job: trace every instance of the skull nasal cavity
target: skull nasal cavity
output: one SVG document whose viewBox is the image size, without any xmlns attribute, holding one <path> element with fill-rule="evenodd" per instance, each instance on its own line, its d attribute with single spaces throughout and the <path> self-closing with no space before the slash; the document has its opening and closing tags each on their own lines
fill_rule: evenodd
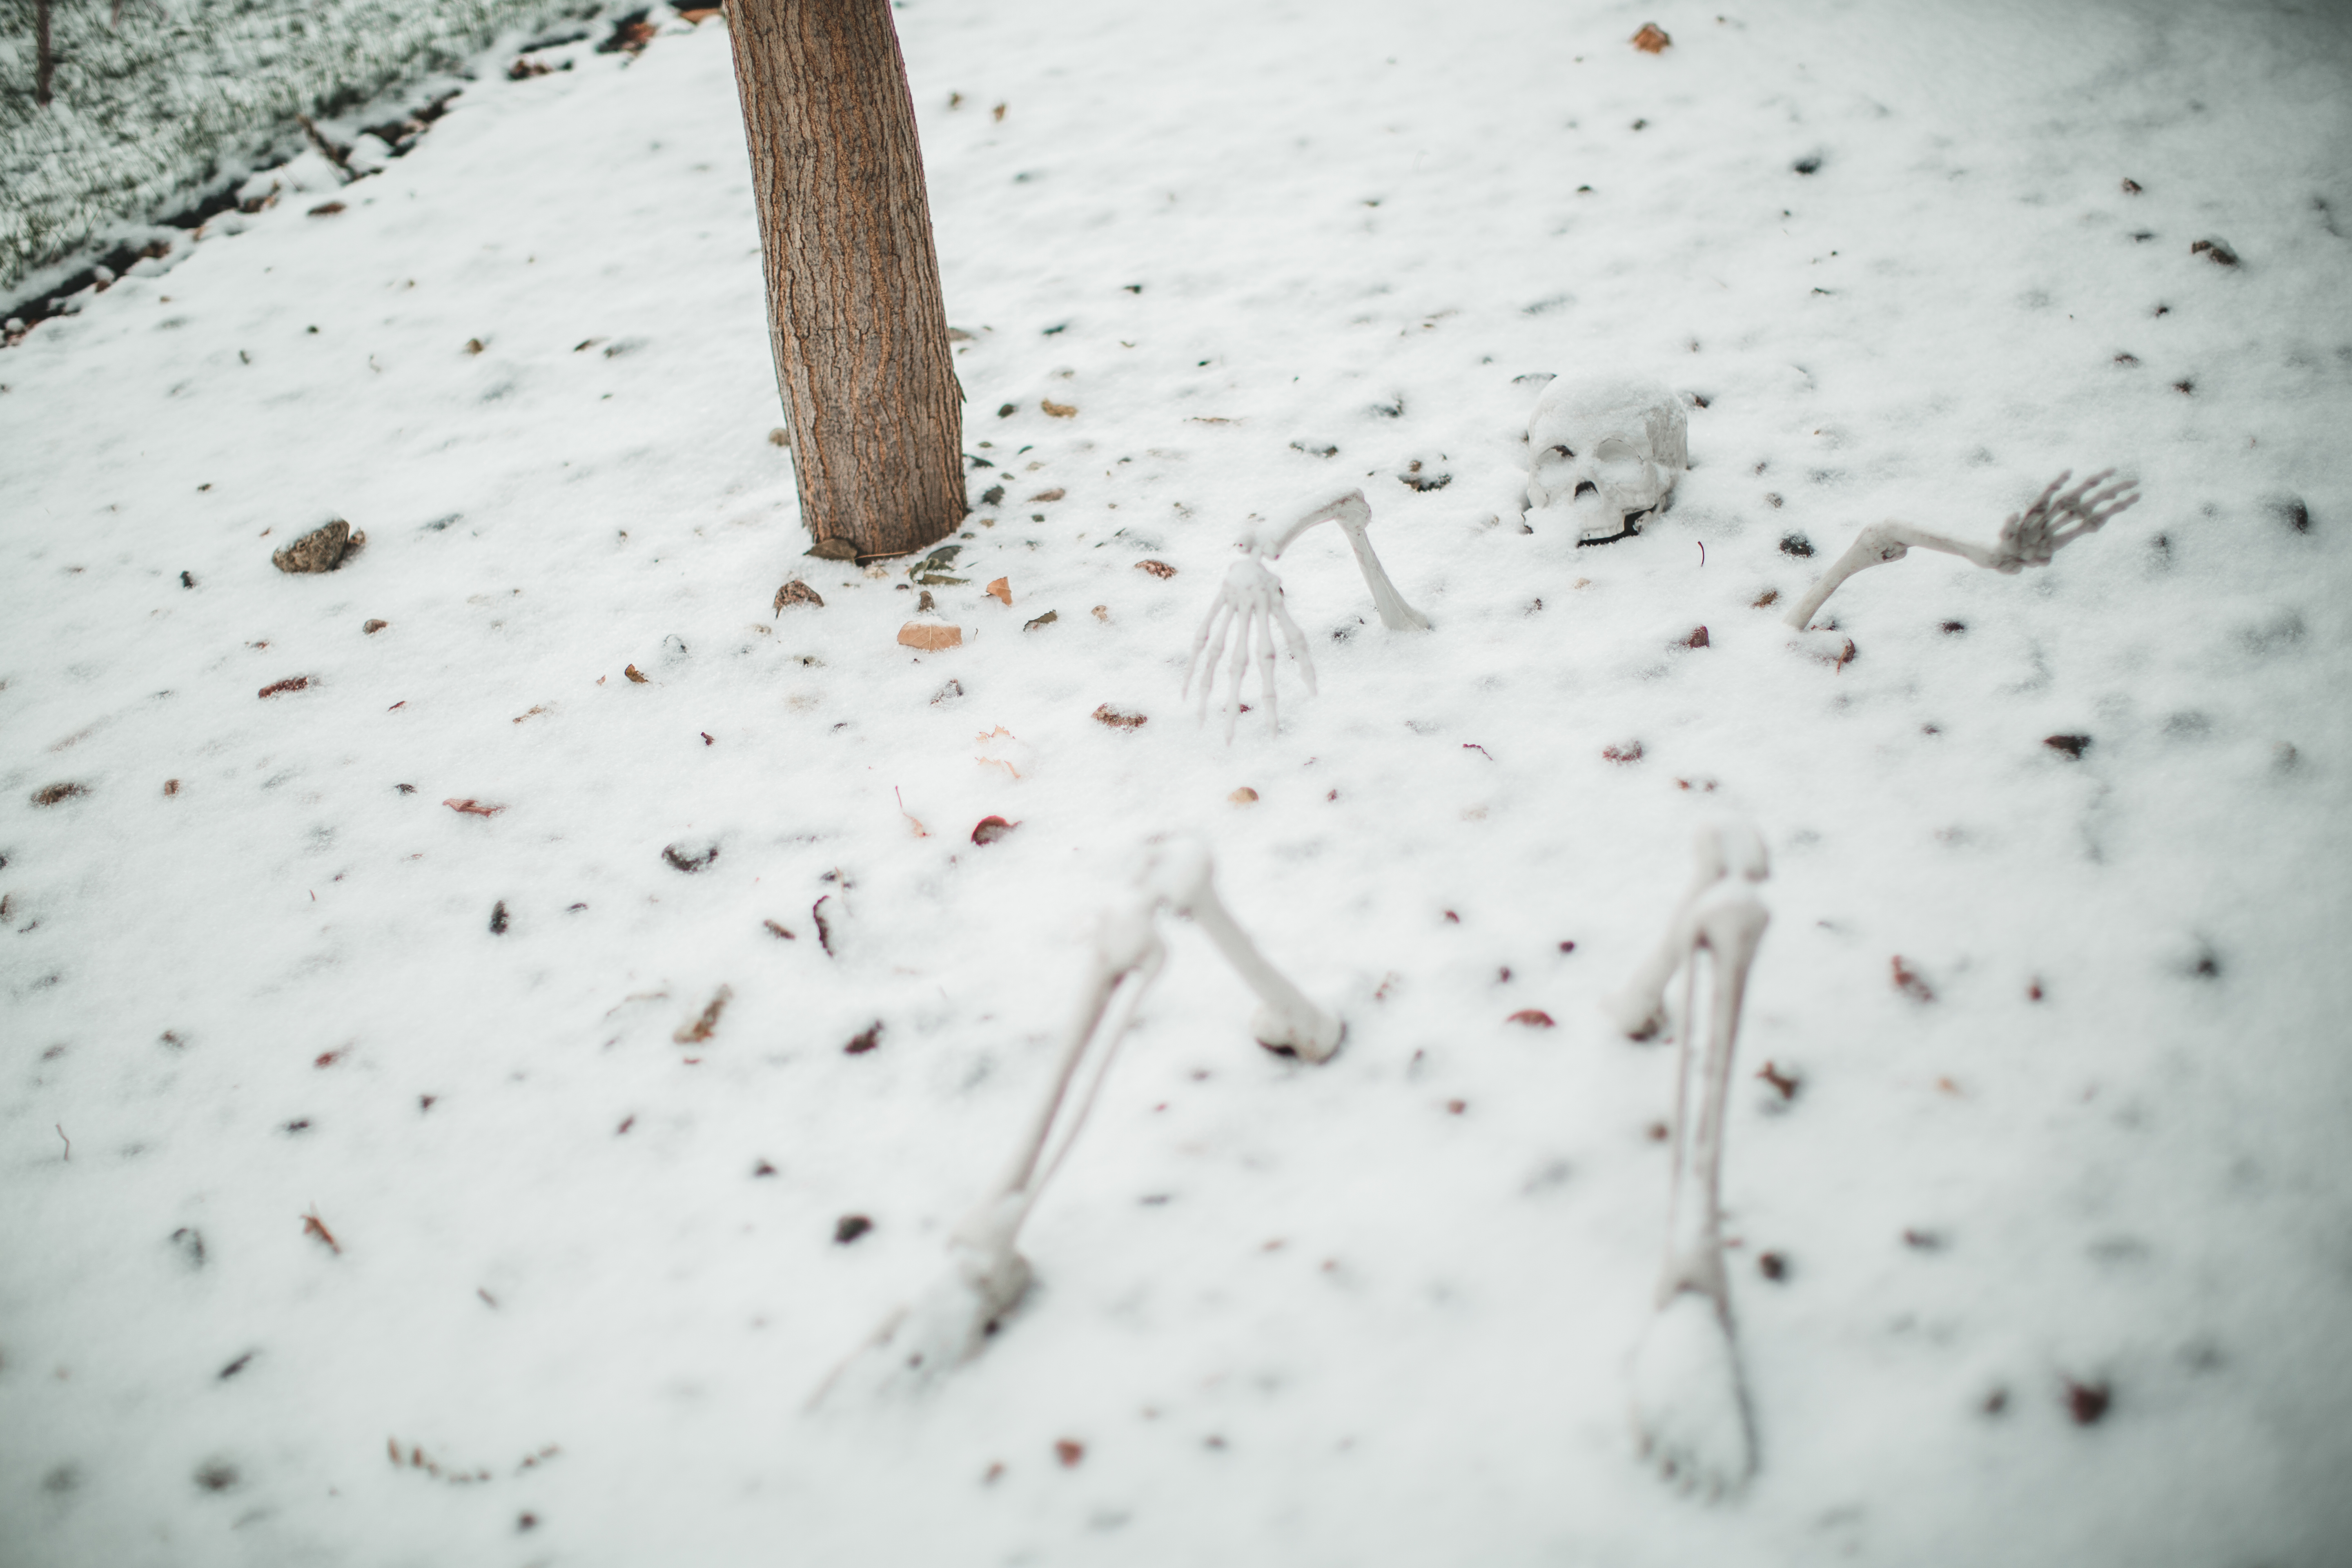
<svg viewBox="0 0 2352 1568">
<path fill-rule="evenodd" d="M 1586 479 L 1579 482 L 1571 499 L 1580 498 L 1584 494 L 1588 492 L 1593 492 L 1597 493 L 1598 488 L 1595 482 L 1590 479 Z"/>
</svg>

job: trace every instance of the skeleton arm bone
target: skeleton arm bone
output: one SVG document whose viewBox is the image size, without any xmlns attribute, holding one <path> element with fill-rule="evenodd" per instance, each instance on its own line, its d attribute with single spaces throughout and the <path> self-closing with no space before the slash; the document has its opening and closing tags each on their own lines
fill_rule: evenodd
<svg viewBox="0 0 2352 1568">
<path fill-rule="evenodd" d="M 2029 509 L 2006 519 L 1995 547 L 1985 549 L 1894 521 L 1866 527 L 1784 619 L 1789 626 L 1803 631 L 1833 592 L 1850 576 L 1871 566 L 1902 559 L 1911 548 L 1924 548 L 1958 555 L 1979 566 L 2011 575 L 2027 566 L 2044 566 L 2068 543 L 2100 528 L 2138 500 L 2135 481 L 2124 480 L 2098 489 L 2115 471 L 2109 468 L 2091 477 L 2061 494 L 2071 470 L 2050 483 Z"/>
<path fill-rule="evenodd" d="M 1262 527 L 1244 545 L 1267 559 L 1277 559 L 1305 531 L 1324 521 L 1335 521 L 1344 532 L 1383 623 L 1390 629 L 1430 629 L 1428 618 L 1404 600 L 1381 565 L 1369 538 L 1370 505 L 1360 488 L 1332 500 L 1277 531 L 1272 524 Z"/>
</svg>

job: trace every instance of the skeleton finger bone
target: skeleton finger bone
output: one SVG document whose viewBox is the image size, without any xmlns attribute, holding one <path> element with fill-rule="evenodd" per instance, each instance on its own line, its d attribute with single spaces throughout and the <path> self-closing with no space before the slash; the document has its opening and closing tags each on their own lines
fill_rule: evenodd
<svg viewBox="0 0 2352 1568">
<path fill-rule="evenodd" d="M 1988 549 L 1893 520 L 1864 528 L 1847 549 L 1784 616 L 1785 624 L 1802 631 L 1841 584 L 1857 572 L 1902 558 L 1914 547 L 1957 555 L 1980 566 L 2011 575 L 2028 566 L 2047 566 L 2058 550 L 2083 534 L 2095 531 L 2138 500 L 2135 481 L 2126 480 L 2094 494 L 2092 489 L 2114 471 L 2105 470 L 2063 496 L 2060 489 L 2071 475 L 2063 473 L 2042 490 L 2030 508 L 2005 520 L 1994 546 Z"/>
<path fill-rule="evenodd" d="M 1255 655 L 1270 718 L 1276 715 L 1275 662 L 1277 628 L 1299 664 L 1303 679 L 1311 693 L 1317 689 L 1307 639 L 1287 615 L 1279 581 L 1255 557 L 1237 562 L 1231 566 L 1196 637 L 1183 688 L 1188 694 L 1196 673 L 1202 682 L 1196 715 L 1204 721 L 1220 659 L 1225 657 L 1229 640 L 1232 649 L 1224 678 L 1225 740 L 1232 741 L 1241 708 L 1240 695 L 1245 673 Z"/>
</svg>

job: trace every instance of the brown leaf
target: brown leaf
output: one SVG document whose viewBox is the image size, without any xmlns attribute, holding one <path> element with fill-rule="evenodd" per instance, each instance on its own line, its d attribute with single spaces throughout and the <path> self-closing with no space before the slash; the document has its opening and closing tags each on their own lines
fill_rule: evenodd
<svg viewBox="0 0 2352 1568">
<path fill-rule="evenodd" d="M 663 848 L 662 858 L 675 868 L 688 874 L 698 874 L 715 862 L 720 853 L 718 844 L 706 844 L 698 852 L 679 844 L 674 843 Z"/>
<path fill-rule="evenodd" d="M 1040 627 L 1055 623 L 1058 619 L 1058 612 L 1050 610 L 1043 615 L 1028 621 L 1024 625 L 1024 631 L 1033 631 Z"/>
<path fill-rule="evenodd" d="M 1528 1008 L 1511 1014 L 1506 1021 L 1531 1027 L 1549 1028 L 1556 1026 L 1555 1020 L 1539 1009 Z"/>
<path fill-rule="evenodd" d="M 332 216 L 346 211 L 345 204 L 339 201 L 328 201 L 309 209 L 308 216 Z"/>
<path fill-rule="evenodd" d="M 1065 498 L 1067 492 L 1064 488 L 1056 487 L 1041 491 L 1029 499 L 1034 503 L 1056 501 Z M 1049 412 L 1055 409 L 1057 405 L 1047 404 Z M 1075 413 L 1076 409 L 1069 409 L 1068 413 Z"/>
<path fill-rule="evenodd" d="M 633 663 L 625 666 L 624 673 L 627 679 L 633 683 L 648 683 L 648 679 Z"/>
<path fill-rule="evenodd" d="M 2227 243 L 2218 238 L 2206 238 L 2193 242 L 2190 247 L 2191 254 L 2204 254 L 2210 260 L 2222 267 L 2237 267 L 2240 263 L 2240 258 Z"/>
<path fill-rule="evenodd" d="M 1056 1440 L 1055 1449 L 1058 1461 L 1066 1468 L 1075 1468 L 1082 1461 L 1085 1452 L 1084 1445 L 1075 1440 L 1065 1438 Z"/>
<path fill-rule="evenodd" d="M 844 1047 L 844 1053 L 853 1055 L 868 1053 L 878 1046 L 884 1025 L 877 1020 L 866 1029 L 853 1037 Z"/>
<path fill-rule="evenodd" d="M 976 845 L 992 844 L 1010 835 L 1020 824 L 1009 821 L 1001 816 L 992 815 L 982 819 L 975 826 L 971 835 L 971 842 Z"/>
<path fill-rule="evenodd" d="M 1660 55 L 1671 43 L 1671 37 L 1654 23 L 1646 23 L 1630 40 L 1638 50 Z"/>
<path fill-rule="evenodd" d="M 1681 639 L 1680 646 L 1694 649 L 1710 647 L 1710 640 L 1707 627 L 1701 626 L 1694 630 L 1687 637 Z"/>
<path fill-rule="evenodd" d="M 353 534 L 348 522 L 338 518 L 298 538 L 272 553 L 272 563 L 282 572 L 296 574 L 318 574 L 336 570 L 354 547 Z"/>
<path fill-rule="evenodd" d="M 1777 1069 L 1774 1063 L 1769 1059 L 1755 1076 L 1779 1091 L 1784 1100 L 1793 1100 L 1801 1082 L 1800 1077 L 1783 1073 Z"/>
<path fill-rule="evenodd" d="M 834 1241 L 835 1245 L 846 1246 L 853 1243 L 874 1228 L 874 1224 L 868 1216 L 852 1214 L 844 1215 L 837 1220 Z"/>
<path fill-rule="evenodd" d="M 1009 607 L 1013 603 L 1008 577 L 1000 577 L 986 584 L 985 592 L 999 599 L 1001 603 Z"/>
<path fill-rule="evenodd" d="M 1936 998 L 1933 990 L 1918 973 L 1909 968 L 1900 955 L 1895 955 L 1891 961 L 1892 979 L 1895 987 L 1922 1004 L 1931 1002 Z"/>
<path fill-rule="evenodd" d="M 1056 403 L 1050 399 L 1043 399 L 1040 407 L 1047 416 L 1058 418 L 1072 418 L 1079 412 L 1076 405 Z"/>
<path fill-rule="evenodd" d="M 1092 607 L 1091 614 L 1099 621 L 1108 623 L 1110 616 L 1107 605 L 1099 605 Z"/>
<path fill-rule="evenodd" d="M 469 355 L 477 356 L 485 352 L 486 346 L 483 341 L 478 338 L 470 338 L 465 345 L 465 352 Z"/>
<path fill-rule="evenodd" d="M 904 624 L 898 632 L 897 639 L 899 644 L 925 651 L 936 651 L 961 646 L 962 639 L 962 629 L 956 626 L 910 621 Z"/>
<path fill-rule="evenodd" d="M 78 783 L 63 782 L 46 786 L 34 794 L 31 798 L 36 805 L 45 806 L 56 805 L 65 800 L 89 793 L 87 787 Z"/>
<path fill-rule="evenodd" d="M 1605 759 L 1620 764 L 1629 764 L 1642 759 L 1643 752 L 1643 745 L 1637 739 L 1620 745 L 1612 745 L 1604 748 L 1602 753 Z"/>
<path fill-rule="evenodd" d="M 2083 1384 L 2067 1377 L 2064 1381 L 2064 1398 L 2069 1414 L 2078 1425 L 2087 1426 L 2097 1423 L 2107 1413 L 2113 1396 L 2109 1385 L 2103 1382 Z"/>
<path fill-rule="evenodd" d="M 824 602 L 821 596 L 803 581 L 796 578 L 782 584 L 776 592 L 772 613 L 779 616 L 782 609 L 789 605 L 805 604 L 823 608 Z"/>
<path fill-rule="evenodd" d="M 1253 787 L 1242 786 L 1234 791 L 1228 797 L 1231 802 L 1239 805 L 1255 804 L 1260 797 L 1258 794 Z"/>
<path fill-rule="evenodd" d="M 1177 574 L 1177 568 L 1164 562 L 1154 559 L 1148 559 L 1136 563 L 1137 569 L 1143 570 L 1160 579 L 1166 580 Z"/>
<path fill-rule="evenodd" d="M 832 898 L 832 894 L 822 895 L 812 905 L 811 914 L 817 934 L 821 948 L 831 957 L 834 953 L 831 924 L 824 913 L 823 905 Z"/>
<path fill-rule="evenodd" d="M 163 793 L 167 796 L 173 796 L 179 793 L 180 785 L 180 781 L 174 778 L 165 780 Z"/>
<path fill-rule="evenodd" d="M 446 806 L 460 813 L 491 817 L 507 808 L 502 805 L 486 804 L 472 798 L 445 798 L 443 803 Z"/>
<path fill-rule="evenodd" d="M 731 988 L 722 984 L 698 1017 L 674 1032 L 673 1040 L 681 1045 L 694 1044 L 708 1040 L 714 1033 L 723 1011 L 731 998 Z"/>
<path fill-rule="evenodd" d="M 2079 759 L 2093 742 L 2089 735 L 2074 734 L 2054 734 L 2045 737 L 2044 744 L 2052 749 L 2062 752 L 2074 759 Z"/>
<path fill-rule="evenodd" d="M 340 1256 L 343 1250 L 320 1216 L 314 1210 L 303 1215 L 304 1234 L 315 1237 L 330 1247 L 333 1255 Z"/>
<path fill-rule="evenodd" d="M 387 627 L 390 624 L 382 618 L 370 618 L 363 623 L 362 628 L 363 634 L 373 635 Z"/>
<path fill-rule="evenodd" d="M 257 696 L 265 699 L 282 692 L 298 691 L 307 689 L 310 681 L 308 677 L 293 677 L 272 683 L 259 689 Z"/>
<path fill-rule="evenodd" d="M 855 542 L 849 539 L 836 537 L 819 540 L 805 554 L 815 558 L 836 561 L 851 561 L 856 559 L 857 552 Z"/>
<path fill-rule="evenodd" d="M 1097 721 L 1113 728 L 1132 730 L 1148 722 L 1148 716 L 1116 710 L 1105 703 L 1093 711 L 1092 717 Z"/>
<path fill-rule="evenodd" d="M 780 939 L 788 941 L 796 940 L 794 933 L 773 920 L 766 920 L 762 922 L 765 929 L 772 934 Z"/>
</svg>

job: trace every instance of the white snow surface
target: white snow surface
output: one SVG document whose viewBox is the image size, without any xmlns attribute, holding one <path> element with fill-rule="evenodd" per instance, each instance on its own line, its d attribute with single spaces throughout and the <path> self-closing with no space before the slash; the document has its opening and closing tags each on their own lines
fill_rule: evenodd
<svg viewBox="0 0 2352 1568">
<path fill-rule="evenodd" d="M 2342 1563 L 2352 1552 L 2347 909 L 2352 148 L 2345 13 L 2197 3 L 1633 9 L 1619 4 L 1061 5 L 918 0 L 899 7 L 968 416 L 977 511 L 938 606 L 965 646 L 909 653 L 907 575 L 807 561 L 776 408 L 746 161 L 723 31 L 671 21 L 648 50 L 518 83 L 485 69 L 418 148 L 319 217 L 287 201 L 0 353 L 0 1562 L 84 1563 Z M 1639 1461 L 1625 1411 L 1664 1242 L 1671 1053 L 1612 1033 L 1598 1005 L 1663 929 L 1704 813 L 1755 820 L 1775 857 L 1727 1137 L 1728 1260 L 1759 1469 L 1715 1505 L 1666 1487 Z M 941 1270 L 944 1236 L 1003 1159 L 1045 1078 L 1089 929 L 1153 832 L 1204 833 L 1235 918 L 1349 1032 L 1323 1068 L 1258 1049 L 1247 990 L 1184 923 L 1082 1142 L 1022 1236 L 1038 1283 L 986 1350 L 921 1400 L 802 1415 L 815 1383 Z M 1177 697 L 1187 647 L 1241 531 L 1361 485 L 1387 567 L 1434 631 L 1382 630 L 1337 529 L 1311 532 L 1279 564 L 1322 679 L 1222 746 Z M 1586 549 L 1511 510 L 1538 372 L 1654 374 L 1689 395 L 1692 470 L 1641 537 Z M 1888 515 L 1987 540 L 2060 468 L 2133 471 L 2147 501 L 2044 571 L 2010 578 L 1925 556 L 1857 577 L 1835 600 L 1837 668 L 1776 619 L 1858 527 Z M 369 542 L 332 575 L 280 575 L 269 552 L 334 516 Z M 825 602 L 770 611 L 793 574 Z"/>
</svg>

